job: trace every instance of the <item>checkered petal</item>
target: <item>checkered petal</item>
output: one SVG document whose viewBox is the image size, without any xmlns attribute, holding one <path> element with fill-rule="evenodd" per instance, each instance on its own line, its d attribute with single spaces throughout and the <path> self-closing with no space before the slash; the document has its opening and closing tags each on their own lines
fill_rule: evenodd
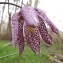
<svg viewBox="0 0 63 63">
<path fill-rule="evenodd" d="M 19 23 L 18 28 L 18 43 L 19 55 L 22 54 L 24 47 L 24 42 L 23 29 L 23 21 L 19 21 L 18 25 Z"/>
<path fill-rule="evenodd" d="M 54 33 L 58 34 L 59 32 L 57 28 L 51 21 L 47 16 L 42 10 L 37 8 L 36 10 L 38 14 L 42 19 L 46 21 L 47 24 L 48 22 L 48 24 L 51 28 Z"/>
<path fill-rule="evenodd" d="M 13 14 L 11 23 L 12 33 L 12 38 L 13 46 L 15 47 L 17 43 L 18 30 L 18 20 L 19 16 L 18 18 L 18 13 L 14 13 L 16 14 Z"/>
<path fill-rule="evenodd" d="M 25 34 L 27 42 L 28 42 L 28 44 L 31 48 L 36 54 L 39 54 L 40 50 L 40 40 L 39 33 L 37 27 L 36 29 L 35 27 L 33 32 L 29 32 L 28 30 L 28 26 L 25 26 L 24 29 Z"/>
<path fill-rule="evenodd" d="M 39 25 L 39 21 L 37 17 L 36 12 L 34 8 L 29 6 L 30 5 L 24 5 L 24 7 L 20 10 L 22 11 L 20 11 L 22 15 L 24 20 L 27 24 L 28 25 L 34 27 L 38 26 Z"/>
<path fill-rule="evenodd" d="M 46 27 L 44 21 L 40 18 L 39 17 L 40 23 L 40 24 L 38 28 L 42 38 L 46 43 L 50 44 L 54 43 L 52 41 L 52 37 L 49 35 Z"/>
</svg>

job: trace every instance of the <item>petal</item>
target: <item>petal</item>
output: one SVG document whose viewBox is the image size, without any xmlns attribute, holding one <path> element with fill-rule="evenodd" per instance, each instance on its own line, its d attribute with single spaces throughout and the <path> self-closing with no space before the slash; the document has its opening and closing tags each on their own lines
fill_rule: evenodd
<svg viewBox="0 0 63 63">
<path fill-rule="evenodd" d="M 13 13 L 11 25 L 12 31 L 12 38 L 13 46 L 15 47 L 17 43 L 18 30 L 18 13 L 15 13 L 14 15 Z"/>
<path fill-rule="evenodd" d="M 42 38 L 46 43 L 51 44 L 52 44 L 52 37 L 49 35 L 44 22 L 41 18 L 39 18 L 40 20 L 40 24 L 38 28 Z"/>
<path fill-rule="evenodd" d="M 46 21 L 51 28 L 54 33 L 58 34 L 59 32 L 57 28 L 51 21 L 47 16 L 42 10 L 37 8 L 36 10 L 38 14 L 42 19 Z"/>
<path fill-rule="evenodd" d="M 19 21 L 18 30 L 18 45 L 19 51 L 19 55 L 22 54 L 24 47 L 24 42 L 23 31 L 23 21 Z"/>
<path fill-rule="evenodd" d="M 25 22 L 27 23 L 27 25 L 34 27 L 38 26 L 39 25 L 39 21 L 37 16 L 36 11 L 33 7 L 27 5 L 23 5 L 25 6 L 21 9 L 21 13 Z"/>
<path fill-rule="evenodd" d="M 33 28 L 32 30 L 34 29 L 33 33 L 31 30 L 30 32 L 28 28 L 29 28 L 29 26 L 26 25 L 24 28 L 25 36 L 29 46 L 30 46 L 33 51 L 37 54 L 39 54 L 40 50 L 40 40 L 39 33 L 37 28 Z M 32 27 L 30 27 L 30 28 L 31 28 Z"/>
</svg>

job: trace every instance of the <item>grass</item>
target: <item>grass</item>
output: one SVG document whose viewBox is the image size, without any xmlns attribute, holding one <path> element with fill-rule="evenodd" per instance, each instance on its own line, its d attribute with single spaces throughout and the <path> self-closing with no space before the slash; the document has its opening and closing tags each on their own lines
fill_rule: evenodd
<svg viewBox="0 0 63 63">
<path fill-rule="evenodd" d="M 62 54 L 63 48 L 62 50 L 63 46 L 62 48 L 63 44 L 58 45 L 60 44 L 54 44 L 50 47 L 45 47 L 42 43 L 41 46 L 41 50 L 40 53 L 41 51 L 40 55 L 37 55 L 33 53 L 33 51 L 28 47 L 30 46 L 25 46 L 25 48 L 22 55 L 19 56 L 18 54 L 18 50 L 17 46 L 15 50 L 15 48 L 12 47 L 14 46 L 8 46 L 4 47 L 3 48 L 4 44 L 11 42 L 9 41 L 0 41 L 0 63 L 50 63 L 50 61 L 48 55 L 49 54 L 55 52 L 53 53 L 58 53 Z"/>
</svg>

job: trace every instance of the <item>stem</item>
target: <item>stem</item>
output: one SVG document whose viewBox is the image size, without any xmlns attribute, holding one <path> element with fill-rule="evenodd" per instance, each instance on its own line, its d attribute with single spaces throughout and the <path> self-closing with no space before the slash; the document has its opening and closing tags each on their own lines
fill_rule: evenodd
<svg viewBox="0 0 63 63">
<path fill-rule="evenodd" d="M 14 55 L 18 54 L 17 53 L 13 53 L 13 54 L 6 55 L 1 57 L 0 58 L 1 59 Z M 33 62 L 30 57 L 25 54 L 21 54 L 23 55 L 27 57 L 28 57 L 29 61 L 30 59 L 32 63 L 33 63 Z"/>
<path fill-rule="evenodd" d="M 20 8 L 22 7 L 13 3 L 7 2 L 0 2 L 0 4 L 8 4 L 16 6 Z"/>
<path fill-rule="evenodd" d="M 16 54 L 18 53 L 14 53 L 12 54 L 11 54 L 0 57 L 0 59 L 7 58 L 5 57 L 11 56 Z"/>
</svg>

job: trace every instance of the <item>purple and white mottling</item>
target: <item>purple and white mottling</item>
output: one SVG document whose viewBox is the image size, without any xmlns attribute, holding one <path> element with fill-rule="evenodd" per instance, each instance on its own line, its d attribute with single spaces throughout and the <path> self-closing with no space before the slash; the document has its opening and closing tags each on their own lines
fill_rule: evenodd
<svg viewBox="0 0 63 63">
<path fill-rule="evenodd" d="M 38 54 L 40 51 L 40 41 L 39 32 L 37 28 L 36 29 L 35 27 L 33 32 L 29 32 L 28 30 L 28 26 L 26 24 L 24 27 L 24 31 L 26 39 L 28 44 L 35 53 Z"/>
<path fill-rule="evenodd" d="M 11 26 L 12 24 L 11 28 L 12 26 L 12 38 L 13 46 L 15 47 L 18 41 L 17 42 L 18 30 L 18 17 L 19 19 L 18 13 L 14 13 L 16 14 L 13 14 L 12 19 Z"/>
<path fill-rule="evenodd" d="M 27 24 L 28 25 L 34 27 L 38 26 L 39 22 L 39 20 L 36 12 L 34 8 L 27 5 L 25 5 L 21 10 L 21 12 L 20 10 L 22 17 L 23 15 L 23 19 Z M 34 19 L 33 20 L 33 18 L 34 18 Z"/>
<path fill-rule="evenodd" d="M 18 44 L 19 54 L 22 54 L 24 47 L 25 41 L 24 43 L 24 38 L 23 31 L 25 35 L 25 39 L 26 38 L 28 44 L 33 51 L 34 53 L 39 54 L 40 52 L 40 34 L 42 38 L 47 44 L 52 44 L 53 42 L 52 41 L 52 37 L 49 35 L 44 21 L 46 21 L 51 28 L 54 33 L 58 34 L 59 32 L 57 28 L 55 26 L 51 21 L 41 9 L 30 7 L 32 6 L 24 5 L 24 7 L 22 7 L 22 8 L 19 12 L 14 14 L 12 17 L 12 21 L 11 25 L 12 29 L 12 41 L 14 46 L 16 46 L 16 44 Z M 33 32 L 30 31 L 31 29 L 32 31 Z M 30 30 L 28 29 L 31 28 Z"/>
<path fill-rule="evenodd" d="M 38 9 L 34 9 L 36 10 L 39 17 L 40 17 L 45 21 L 47 22 L 45 23 L 49 23 L 48 24 L 51 28 L 54 33 L 58 34 L 59 33 L 57 28 L 47 16 L 42 10 L 37 8 Z"/>
</svg>

